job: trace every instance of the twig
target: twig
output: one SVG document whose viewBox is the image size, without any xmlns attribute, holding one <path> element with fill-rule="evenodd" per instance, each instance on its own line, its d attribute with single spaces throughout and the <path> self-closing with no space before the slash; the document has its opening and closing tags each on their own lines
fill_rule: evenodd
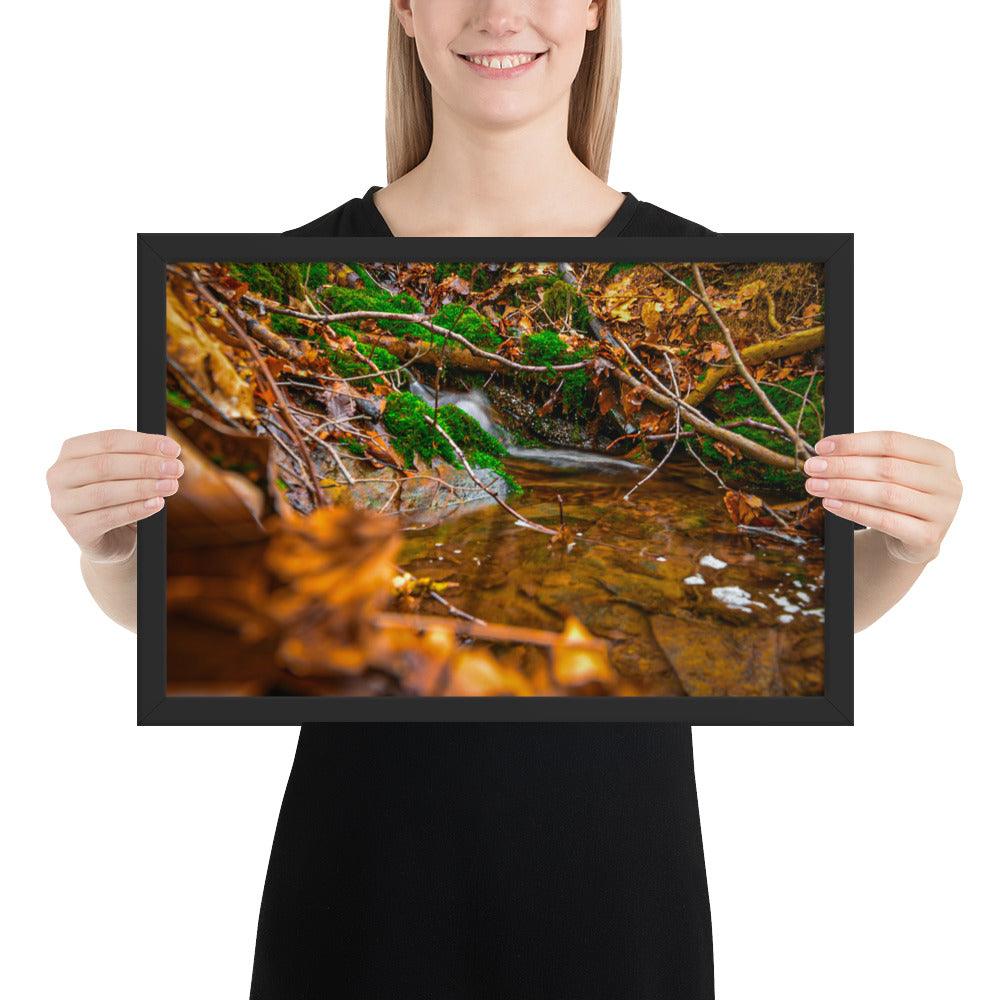
<svg viewBox="0 0 1000 1000">
<path fill-rule="evenodd" d="M 437 424 L 436 429 L 446 440 L 461 460 L 466 471 L 476 484 L 510 514 L 517 519 L 518 523 L 533 530 L 549 535 L 557 535 L 556 531 L 536 523 L 525 517 L 508 504 L 499 495 L 484 484 L 476 475 L 463 452 L 443 427 Z M 429 416 L 425 415 L 424 420 L 435 429 L 434 421 Z"/>
<path fill-rule="evenodd" d="M 705 471 L 714 477 L 722 489 L 729 490 L 731 489 L 724 481 L 718 473 L 710 468 L 706 464 L 691 447 L 690 442 L 686 441 L 685 444 L 688 450 Z M 761 501 L 762 507 L 780 524 L 787 529 L 791 526 L 772 508 L 768 504 L 758 497 Z"/>
<path fill-rule="evenodd" d="M 624 495 L 623 500 L 629 501 L 633 493 L 640 488 L 643 484 L 656 475 L 669 459 L 674 451 L 679 440 L 681 432 L 680 407 L 674 409 L 675 417 L 675 427 L 673 440 L 667 452 L 656 466 Z M 673 365 L 668 352 L 664 351 L 663 353 L 668 365 L 675 396 L 680 400 L 680 392 Z"/>
<path fill-rule="evenodd" d="M 795 427 L 797 434 L 800 427 L 808 397 L 816 377 L 816 373 L 814 370 L 810 377 L 810 380 L 803 395 L 801 405 Z M 822 433 L 822 425 L 820 429 Z"/>
<path fill-rule="evenodd" d="M 453 615 L 468 622 L 475 623 L 479 625 L 487 625 L 485 621 L 474 616 L 464 611 L 453 604 L 436 591 L 430 590 L 428 595 L 448 610 Z M 410 579 L 416 579 L 412 573 L 396 565 L 396 572 Z"/>
<path fill-rule="evenodd" d="M 660 270 L 672 280 L 698 299 L 707 309 L 712 319 L 718 326 L 722 333 L 734 363 L 748 385 L 758 397 L 765 408 L 776 420 L 794 446 L 796 453 L 796 468 L 799 453 L 815 454 L 814 449 L 797 434 L 780 413 L 749 371 L 736 347 L 732 334 L 717 312 L 707 295 L 698 264 L 691 263 L 692 271 L 698 286 L 697 292 L 687 286 L 667 269 L 661 266 Z"/>
<path fill-rule="evenodd" d="M 168 354 L 166 359 L 169 366 L 183 383 L 198 396 L 201 401 L 223 420 L 233 428 L 245 433 L 247 429 L 235 421 L 222 411 L 211 399 L 190 377 L 173 357 Z"/>
<path fill-rule="evenodd" d="M 490 641 L 550 647 L 561 641 L 561 634 L 538 629 L 484 622 L 448 619 L 441 616 L 424 616 L 383 612 L 374 616 L 373 622 L 377 627 L 410 629 L 419 632 L 435 629 L 444 628 L 458 635 Z M 573 640 L 574 648 L 602 651 L 607 649 L 606 641 L 598 638 Z"/>
<path fill-rule="evenodd" d="M 761 380 L 759 384 L 769 386 L 786 392 L 804 401 L 807 401 L 807 396 L 794 390 L 782 384 Z M 821 428 L 824 426 L 824 418 L 815 404 L 812 400 L 808 400 L 808 404 L 817 418 L 818 423 Z"/>
<path fill-rule="evenodd" d="M 300 452 L 314 492 L 317 506 L 327 505 L 328 499 L 319 485 L 317 474 L 308 450 L 298 431 L 283 391 L 277 384 L 261 355 L 255 342 L 209 289 L 190 271 L 188 276 L 194 286 L 206 301 L 213 305 L 251 354 L 258 370 L 271 389 L 283 418 L 287 425 L 288 432 Z"/>
<path fill-rule="evenodd" d="M 783 533 L 767 527 L 752 525 L 738 524 L 738 531 L 750 534 L 760 534 L 775 538 L 782 541 L 796 545 L 805 545 L 804 539 Z"/>
<path fill-rule="evenodd" d="M 328 441 L 318 436 L 318 434 L 304 426 L 300 428 L 314 440 L 329 451 L 335 462 L 349 484 L 354 486 L 355 482 L 353 477 L 344 464 L 340 455 L 336 448 Z"/>
</svg>

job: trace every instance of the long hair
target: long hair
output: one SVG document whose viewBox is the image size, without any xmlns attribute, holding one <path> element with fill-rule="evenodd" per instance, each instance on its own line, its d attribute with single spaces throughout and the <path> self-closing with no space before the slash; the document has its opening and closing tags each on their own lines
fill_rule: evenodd
<svg viewBox="0 0 1000 1000">
<path fill-rule="evenodd" d="M 619 91 L 621 68 L 621 43 L 619 0 L 603 0 L 599 25 L 587 34 L 580 67 L 571 89 L 568 123 L 568 139 L 572 152 L 596 175 L 607 183 Z M 433 128 L 430 84 L 419 60 L 415 40 L 406 34 L 390 3 L 386 88 L 386 128 L 387 176 L 390 183 L 407 173 L 425 158 L 430 148 Z"/>
</svg>

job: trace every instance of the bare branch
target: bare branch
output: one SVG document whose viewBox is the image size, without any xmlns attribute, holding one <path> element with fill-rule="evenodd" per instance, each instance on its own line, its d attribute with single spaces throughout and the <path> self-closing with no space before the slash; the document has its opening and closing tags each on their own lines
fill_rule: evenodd
<svg viewBox="0 0 1000 1000">
<path fill-rule="evenodd" d="M 512 507 L 495 492 L 484 484 L 476 475 L 461 449 L 457 444 L 440 424 L 435 425 L 434 420 L 429 416 L 425 415 L 424 419 L 441 434 L 459 457 L 467 473 L 480 488 L 516 519 L 518 523 L 533 530 L 549 535 L 557 535 L 556 531 L 536 523 L 525 517 Z"/>
</svg>

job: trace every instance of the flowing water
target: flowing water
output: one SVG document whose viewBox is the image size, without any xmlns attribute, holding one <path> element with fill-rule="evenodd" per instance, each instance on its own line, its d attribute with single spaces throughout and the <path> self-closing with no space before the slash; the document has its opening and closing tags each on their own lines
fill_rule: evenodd
<svg viewBox="0 0 1000 1000">
<path fill-rule="evenodd" d="M 434 526 L 407 528 L 400 563 L 413 574 L 458 584 L 445 594 L 455 606 L 488 621 L 560 631 L 568 615 L 575 615 L 592 633 L 609 640 L 612 665 L 637 693 L 680 695 L 814 695 L 822 693 L 824 605 L 822 547 L 817 541 L 801 546 L 739 533 L 724 510 L 720 486 L 691 459 L 670 462 L 626 502 L 622 497 L 649 470 L 620 460 L 573 450 L 519 449 L 511 447 L 507 467 L 524 488 L 525 494 L 508 499 L 525 518 L 553 528 L 560 526 L 559 496 L 574 539 L 570 547 L 550 544 L 550 536 L 519 526 L 511 515 L 492 502 L 454 515 Z M 510 438 L 498 427 L 482 393 L 441 393 L 439 403 L 456 403 L 498 436 Z M 517 656 L 540 656 L 539 651 L 522 649 Z"/>
</svg>

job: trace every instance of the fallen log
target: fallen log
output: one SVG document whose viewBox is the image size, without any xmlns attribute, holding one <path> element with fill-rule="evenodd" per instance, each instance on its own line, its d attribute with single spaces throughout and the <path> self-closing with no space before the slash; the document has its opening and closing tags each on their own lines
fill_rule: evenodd
<svg viewBox="0 0 1000 1000">
<path fill-rule="evenodd" d="M 755 344 L 741 349 L 740 352 L 744 362 L 757 364 L 813 350 L 823 345 L 825 337 L 825 327 L 822 325 L 796 332 L 783 337 Z M 685 397 L 685 402 L 697 407 L 709 397 L 721 381 L 736 371 L 735 363 L 709 368 L 704 379 L 695 386 Z"/>
<path fill-rule="evenodd" d="M 684 409 L 681 418 L 691 424 L 695 430 L 730 446 L 746 457 L 754 459 L 772 467 L 795 470 L 802 467 L 796 456 L 783 455 L 746 437 L 717 424 L 689 409 Z M 618 380 L 640 391 L 652 402 L 664 409 L 675 411 L 682 405 L 672 398 L 646 385 L 627 372 L 616 368 L 613 373 Z"/>
<path fill-rule="evenodd" d="M 480 357 L 462 347 L 443 345 L 434 345 L 429 342 L 416 339 L 396 338 L 382 333 L 366 332 L 356 332 L 358 341 L 385 349 L 403 362 L 415 362 L 432 366 L 441 365 L 462 370 L 485 373 L 505 370 L 505 366 L 501 363 L 485 357 Z"/>
</svg>

